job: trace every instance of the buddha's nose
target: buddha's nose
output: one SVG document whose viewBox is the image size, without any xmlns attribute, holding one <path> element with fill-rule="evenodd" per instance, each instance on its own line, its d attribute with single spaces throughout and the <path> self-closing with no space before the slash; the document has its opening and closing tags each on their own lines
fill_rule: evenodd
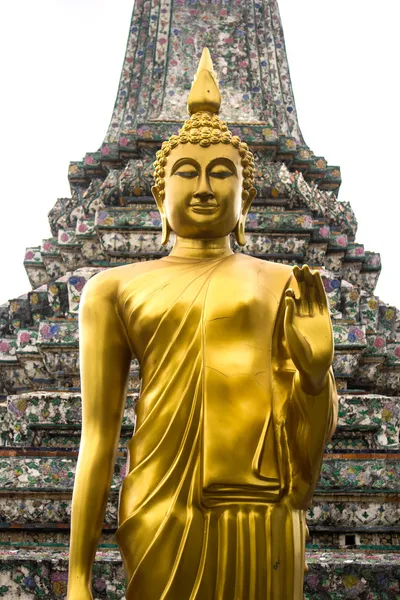
<svg viewBox="0 0 400 600">
<path fill-rule="evenodd" d="M 204 202 L 208 201 L 214 198 L 214 194 L 211 191 L 207 190 L 203 190 L 199 191 L 196 191 L 194 195 L 194 198 Z"/>
<path fill-rule="evenodd" d="M 214 198 L 214 194 L 212 190 L 206 177 L 205 178 L 204 176 L 200 178 L 198 187 L 194 195 L 195 198 L 203 202 L 205 202 Z"/>
</svg>

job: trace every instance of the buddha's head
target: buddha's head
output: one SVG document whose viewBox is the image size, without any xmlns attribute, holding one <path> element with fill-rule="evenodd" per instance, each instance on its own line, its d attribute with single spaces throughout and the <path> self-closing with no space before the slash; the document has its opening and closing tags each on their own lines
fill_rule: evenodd
<svg viewBox="0 0 400 600">
<path fill-rule="evenodd" d="M 245 245 L 244 225 L 247 213 L 255 196 L 254 179 L 254 159 L 246 144 L 230 132 L 225 122 L 218 117 L 221 99 L 208 48 L 204 50 L 188 101 L 189 118 L 185 122 L 179 134 L 164 142 L 155 162 L 155 185 L 152 190 L 162 218 L 163 230 L 163 244 L 167 243 L 171 229 L 181 238 L 205 239 L 222 238 L 234 232 L 239 245 Z"/>
</svg>

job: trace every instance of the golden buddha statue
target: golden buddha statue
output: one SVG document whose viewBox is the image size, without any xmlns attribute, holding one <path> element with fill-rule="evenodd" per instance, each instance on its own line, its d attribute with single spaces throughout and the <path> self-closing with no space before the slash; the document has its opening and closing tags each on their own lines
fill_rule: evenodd
<svg viewBox="0 0 400 600">
<path fill-rule="evenodd" d="M 303 596 L 306 527 L 305 515 L 318 479 L 325 445 L 336 424 L 337 400 L 332 370 L 333 344 L 328 304 L 319 273 L 265 261 L 231 251 L 230 235 L 233 231 L 239 244 L 245 244 L 245 218 L 254 197 L 254 161 L 250 151 L 219 118 L 220 96 L 209 53 L 205 48 L 188 101 L 190 116 L 177 136 L 172 136 L 157 154 L 153 192 L 162 218 L 164 244 L 173 230 L 176 237 L 172 252 L 163 259 L 117 267 L 96 275 L 85 287 L 80 313 L 83 430 L 73 498 L 68 600 L 91 600 L 91 571 L 101 531 L 119 438 L 131 358 L 138 357 L 143 385 L 137 405 L 137 427 L 129 446 L 128 473 L 121 488 L 117 537 L 127 574 L 126 600 L 300 600 Z"/>
</svg>

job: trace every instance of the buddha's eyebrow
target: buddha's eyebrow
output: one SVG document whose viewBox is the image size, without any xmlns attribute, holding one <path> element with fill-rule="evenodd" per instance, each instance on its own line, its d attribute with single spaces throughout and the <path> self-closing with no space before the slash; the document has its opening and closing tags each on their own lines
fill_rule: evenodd
<svg viewBox="0 0 400 600">
<path fill-rule="evenodd" d="M 182 158 L 177 161 L 174 164 L 171 170 L 171 176 L 182 166 L 188 164 L 192 165 L 196 170 L 200 170 L 198 169 L 200 168 L 198 164 L 195 160 L 188 157 L 186 158 Z"/>
<path fill-rule="evenodd" d="M 219 157 L 211 161 L 207 167 L 207 171 L 210 172 L 213 167 L 217 165 L 223 165 L 227 167 L 233 174 L 237 176 L 237 170 L 235 165 L 230 159 L 223 157 Z"/>
</svg>

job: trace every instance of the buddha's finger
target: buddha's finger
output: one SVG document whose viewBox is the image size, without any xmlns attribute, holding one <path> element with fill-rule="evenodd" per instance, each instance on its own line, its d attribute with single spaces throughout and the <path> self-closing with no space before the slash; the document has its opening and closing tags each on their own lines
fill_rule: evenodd
<svg viewBox="0 0 400 600">
<path fill-rule="evenodd" d="M 298 313 L 299 305 L 299 301 L 296 297 L 294 290 L 292 288 L 288 288 L 285 293 L 285 302 L 286 307 L 288 307 L 288 303 L 286 301 L 288 299 L 290 299 L 294 302 L 290 303 L 291 306 L 290 311 L 293 311 L 290 313 L 291 319 L 295 313 Z"/>
<path fill-rule="evenodd" d="M 307 265 L 303 265 L 300 271 L 301 273 L 300 277 L 301 279 L 300 287 L 301 293 L 301 314 L 304 316 L 312 316 L 312 310 L 310 292 L 310 287 L 307 278 L 306 280 L 309 270 Z"/>
<path fill-rule="evenodd" d="M 293 267 L 293 272 L 299 287 L 299 291 L 300 295 L 298 302 L 297 301 L 299 311 L 299 315 L 302 316 L 309 314 L 309 306 L 307 296 L 307 287 L 304 278 L 303 269 L 301 269 L 297 266 Z"/>
<path fill-rule="evenodd" d="M 301 269 L 296 265 L 293 268 L 293 272 L 294 276 L 298 283 L 302 282 L 303 280 L 303 274 Z"/>
<path fill-rule="evenodd" d="M 293 319 L 295 312 L 296 307 L 294 298 L 289 295 L 288 294 L 289 289 L 286 293 L 285 298 L 285 305 L 286 309 L 285 314 L 285 324 L 289 323 L 291 325 L 293 321 Z"/>
<path fill-rule="evenodd" d="M 308 266 L 304 265 L 302 271 L 303 269 L 303 274 L 306 286 L 307 294 L 308 305 L 309 315 L 312 316 L 314 315 L 315 305 L 317 301 L 316 294 L 316 288 L 315 288 L 313 275 Z"/>
<path fill-rule="evenodd" d="M 296 300 L 296 296 L 294 291 L 293 288 L 288 288 L 285 293 L 286 298 L 287 297 L 290 297 Z"/>
<path fill-rule="evenodd" d="M 320 273 L 316 272 L 313 276 L 314 278 L 314 282 L 321 314 L 324 314 L 324 312 L 329 310 L 327 295 L 326 295 L 324 287 Z"/>
</svg>

